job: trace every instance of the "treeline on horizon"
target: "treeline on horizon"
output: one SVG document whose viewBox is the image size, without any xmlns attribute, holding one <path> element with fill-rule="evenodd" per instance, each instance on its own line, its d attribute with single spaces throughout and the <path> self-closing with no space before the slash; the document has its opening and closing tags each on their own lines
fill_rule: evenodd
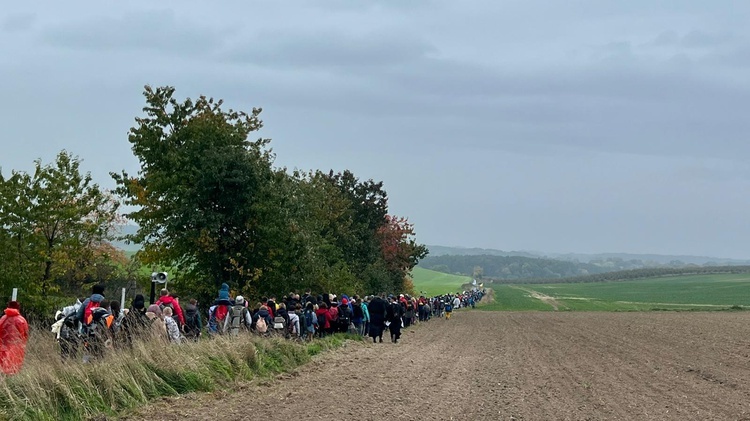
<svg viewBox="0 0 750 421">
<path fill-rule="evenodd" d="M 120 297 L 114 287 L 127 287 L 131 295 L 148 287 L 150 270 L 167 270 L 171 275 L 170 289 L 185 297 L 196 297 L 204 306 L 214 300 L 221 284 L 228 283 L 232 292 L 253 296 L 311 289 L 318 292 L 368 293 L 413 290 L 408 273 L 428 251 L 414 240 L 414 227 L 405 218 L 389 215 L 387 195 L 382 182 L 360 180 L 350 171 L 289 171 L 275 166 L 269 139 L 249 140 L 250 134 L 262 128 L 261 108 L 246 112 L 222 109 L 223 101 L 205 97 L 177 101 L 172 87 L 146 88 L 144 114 L 129 131 L 128 140 L 140 165 L 139 173 L 111 172 L 117 188 L 108 193 L 80 170 L 80 159 L 64 150 L 52 164 L 37 161 L 33 172 L 12 171 L 9 176 L 0 175 L 0 293 L 9 296 L 11 288 L 18 287 L 27 307 L 46 312 L 64 300 L 85 295 L 92 284 L 103 283 L 109 286 L 109 297 Z M 132 260 L 111 244 L 120 238 L 142 246 Z M 119 238 L 116 229 L 126 222 L 136 223 L 138 232 Z M 128 212 L 120 213 L 120 205 L 127 205 Z"/>
<path fill-rule="evenodd" d="M 592 264 L 550 259 L 517 256 L 477 255 L 442 255 L 440 256 L 428 256 L 420 262 L 420 267 L 446 273 L 466 275 L 478 279 L 488 278 L 513 280 L 535 278 L 562 278 L 611 271 L 611 269 Z"/>
</svg>

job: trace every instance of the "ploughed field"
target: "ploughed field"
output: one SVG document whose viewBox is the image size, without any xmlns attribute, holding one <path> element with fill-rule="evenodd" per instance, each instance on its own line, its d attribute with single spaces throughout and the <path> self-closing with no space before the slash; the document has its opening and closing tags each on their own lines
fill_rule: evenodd
<svg viewBox="0 0 750 421">
<path fill-rule="evenodd" d="M 248 418 L 278 419 L 533 420 L 661 420 L 750 419 L 750 312 L 629 313 L 567 312 L 488 312 L 457 311 L 451 320 L 436 319 L 405 331 L 401 343 L 353 343 L 324 355 L 291 373 L 219 393 L 191 395 L 160 402 L 142 410 L 134 419 L 192 419 L 205 418 L 233 420 Z"/>
</svg>

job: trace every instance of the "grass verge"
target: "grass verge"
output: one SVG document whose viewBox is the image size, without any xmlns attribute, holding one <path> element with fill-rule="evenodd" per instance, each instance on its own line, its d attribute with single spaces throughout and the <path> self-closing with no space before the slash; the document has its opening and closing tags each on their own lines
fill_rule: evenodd
<svg viewBox="0 0 750 421">
<path fill-rule="evenodd" d="M 49 336 L 36 333 L 30 340 L 27 356 L 23 370 L 17 376 L 0 378 L 0 419 L 27 420 L 78 420 L 101 416 L 117 416 L 128 410 L 146 403 L 158 397 L 171 396 L 194 392 L 208 392 L 226 387 L 234 383 L 288 371 L 307 363 L 312 357 L 324 351 L 342 346 L 348 340 L 361 340 L 357 335 L 335 335 L 309 343 L 300 343 L 279 339 L 263 339 L 249 335 L 232 339 L 222 338 L 172 346 L 156 341 L 138 344 L 131 350 L 114 351 L 101 361 L 89 364 L 61 361 L 56 343 Z"/>
</svg>

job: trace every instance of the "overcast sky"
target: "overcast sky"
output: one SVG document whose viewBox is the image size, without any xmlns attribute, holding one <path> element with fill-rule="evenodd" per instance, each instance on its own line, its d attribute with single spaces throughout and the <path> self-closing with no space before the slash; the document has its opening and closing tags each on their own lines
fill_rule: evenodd
<svg viewBox="0 0 750 421">
<path fill-rule="evenodd" d="M 3 172 L 29 168 L 36 157 L 49 161 L 63 148 L 75 153 L 102 186 L 113 187 L 108 171 L 138 171 L 126 134 L 143 106 L 142 85 L 174 85 L 180 98 L 204 94 L 223 99 L 234 109 L 263 108 L 264 130 L 258 135 L 271 138 L 279 166 L 306 169 L 352 169 L 359 177 L 385 181 L 392 213 L 411 218 L 421 243 L 552 252 L 633 252 L 750 258 L 750 1 L 687 0 L 449 1 L 445 0 L 151 1 L 46 2 L 43 7 L 27 2 L 7 2 L 0 12 L 0 162 Z"/>
</svg>

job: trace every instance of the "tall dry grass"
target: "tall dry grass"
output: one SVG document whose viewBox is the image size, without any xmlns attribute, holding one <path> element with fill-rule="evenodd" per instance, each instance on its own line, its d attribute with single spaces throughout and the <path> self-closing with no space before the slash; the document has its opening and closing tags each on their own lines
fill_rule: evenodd
<svg viewBox="0 0 750 421">
<path fill-rule="evenodd" d="M 194 392 L 208 392 L 258 377 L 286 371 L 308 362 L 312 356 L 322 351 L 340 346 L 347 340 L 360 338 L 350 335 L 338 335 L 309 343 L 301 343 L 280 339 L 267 339 L 248 334 L 233 338 L 218 338 L 173 346 L 157 340 L 134 344 L 133 349 L 112 351 L 101 360 L 86 364 L 76 361 L 62 361 L 59 348 L 52 335 L 35 329 L 29 340 L 26 359 L 22 370 L 17 376 L 0 378 L 0 418 L 38 420 L 78 420 L 104 415 L 115 416 L 158 397 Z"/>
</svg>

